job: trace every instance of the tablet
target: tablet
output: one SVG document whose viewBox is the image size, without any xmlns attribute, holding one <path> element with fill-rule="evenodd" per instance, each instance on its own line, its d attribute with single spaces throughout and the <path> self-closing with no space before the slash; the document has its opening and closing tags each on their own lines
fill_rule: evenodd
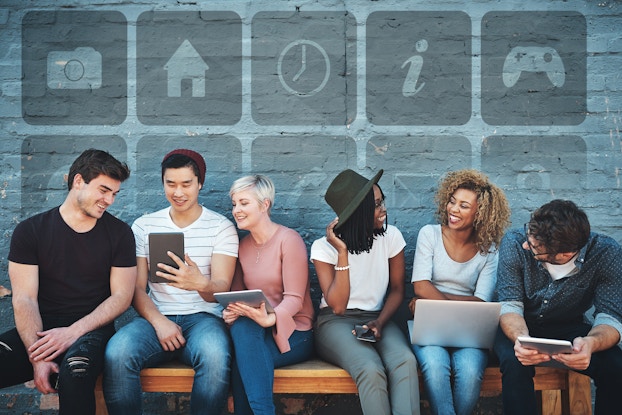
<svg viewBox="0 0 622 415">
<path fill-rule="evenodd" d="M 157 263 L 163 263 L 178 268 L 176 263 L 167 255 L 167 251 L 170 251 L 174 253 L 183 260 L 184 258 L 184 234 L 180 232 L 174 232 L 170 233 L 150 233 L 148 237 L 149 239 L 149 281 L 155 283 L 166 283 L 170 280 L 156 275 L 156 272 L 161 269 L 157 267 Z"/>
<path fill-rule="evenodd" d="M 541 353 L 550 355 L 564 353 L 573 353 L 572 344 L 570 341 L 565 340 L 561 340 L 531 337 L 527 336 L 519 336 L 518 340 L 523 347 L 537 350 Z"/>
<path fill-rule="evenodd" d="M 240 302 L 253 307 L 260 307 L 261 302 L 265 302 L 266 312 L 274 312 L 274 310 L 270 303 L 260 289 L 254 289 L 252 290 L 247 290 L 213 293 L 215 298 L 225 309 L 230 303 Z"/>
</svg>

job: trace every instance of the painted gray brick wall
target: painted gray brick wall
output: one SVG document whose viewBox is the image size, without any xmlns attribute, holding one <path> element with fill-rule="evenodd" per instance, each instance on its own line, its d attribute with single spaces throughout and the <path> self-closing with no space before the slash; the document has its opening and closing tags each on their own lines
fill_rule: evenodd
<svg viewBox="0 0 622 415">
<path fill-rule="evenodd" d="M 103 1 L 1 0 L 0 13 L 0 284 L 8 288 L 7 258 L 12 229 L 21 219 L 59 204 L 66 194 L 64 177 L 72 160 L 89 146 L 107 150 L 130 165 L 132 174 L 110 211 L 129 223 L 140 215 L 165 206 L 159 176 L 159 161 L 169 149 L 185 146 L 202 152 L 208 164 L 207 180 L 200 199 L 205 205 L 229 216 L 228 189 L 233 180 L 247 173 L 269 174 L 278 188 L 274 219 L 299 231 L 308 244 L 321 235 L 333 215 L 322 196 L 336 173 L 350 167 L 369 177 L 381 167 L 386 171 L 380 182 L 386 195 L 390 221 L 401 229 L 407 241 L 408 270 L 420 226 L 433 221 L 433 194 L 438 178 L 447 171 L 467 167 L 481 169 L 506 191 L 511 204 L 513 225 L 522 226 L 534 208 L 554 198 L 571 198 L 586 210 L 594 228 L 622 242 L 620 195 L 622 160 L 622 72 L 622 2 L 603 0 L 535 1 L 334 1 Z M 0 299 L 0 320 L 3 329 L 12 324 L 9 298 Z"/>
</svg>

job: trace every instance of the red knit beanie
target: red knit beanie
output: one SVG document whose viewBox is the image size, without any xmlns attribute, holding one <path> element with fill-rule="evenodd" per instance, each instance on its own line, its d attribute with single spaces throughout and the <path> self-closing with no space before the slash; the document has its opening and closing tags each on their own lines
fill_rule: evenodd
<svg viewBox="0 0 622 415">
<path fill-rule="evenodd" d="M 168 158 L 173 155 L 177 154 L 186 156 L 193 160 L 198 168 L 199 172 L 199 183 L 203 186 L 206 172 L 206 165 L 203 157 L 198 153 L 192 150 L 186 149 L 175 149 L 164 156 L 163 162 Z"/>
</svg>

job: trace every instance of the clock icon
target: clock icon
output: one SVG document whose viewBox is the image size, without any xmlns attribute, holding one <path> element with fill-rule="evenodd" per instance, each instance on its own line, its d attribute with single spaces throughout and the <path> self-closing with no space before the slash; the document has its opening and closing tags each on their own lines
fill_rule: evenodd
<svg viewBox="0 0 622 415">
<path fill-rule="evenodd" d="M 284 48 L 279 57 L 277 68 L 277 72 L 281 83 L 286 90 L 292 94 L 300 96 L 312 96 L 321 91 L 327 83 L 330 75 L 330 61 L 327 53 L 319 44 L 310 40 L 301 39 L 290 43 Z"/>
</svg>

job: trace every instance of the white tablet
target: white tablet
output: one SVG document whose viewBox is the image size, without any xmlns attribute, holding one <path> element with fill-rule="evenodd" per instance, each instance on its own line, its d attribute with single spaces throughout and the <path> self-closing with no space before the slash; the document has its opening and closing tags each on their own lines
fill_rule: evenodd
<svg viewBox="0 0 622 415">
<path fill-rule="evenodd" d="M 523 347 L 537 350 L 541 353 L 552 355 L 554 354 L 567 353 L 573 353 L 572 344 L 570 341 L 553 339 L 529 337 L 530 336 L 519 336 L 518 340 Z"/>
<path fill-rule="evenodd" d="M 252 290 L 248 290 L 224 292 L 214 293 L 214 296 L 219 303 L 225 308 L 231 303 L 239 302 L 254 307 L 260 307 L 261 302 L 264 302 L 267 312 L 274 312 L 274 310 L 270 303 L 260 289 L 254 289 Z"/>
</svg>

